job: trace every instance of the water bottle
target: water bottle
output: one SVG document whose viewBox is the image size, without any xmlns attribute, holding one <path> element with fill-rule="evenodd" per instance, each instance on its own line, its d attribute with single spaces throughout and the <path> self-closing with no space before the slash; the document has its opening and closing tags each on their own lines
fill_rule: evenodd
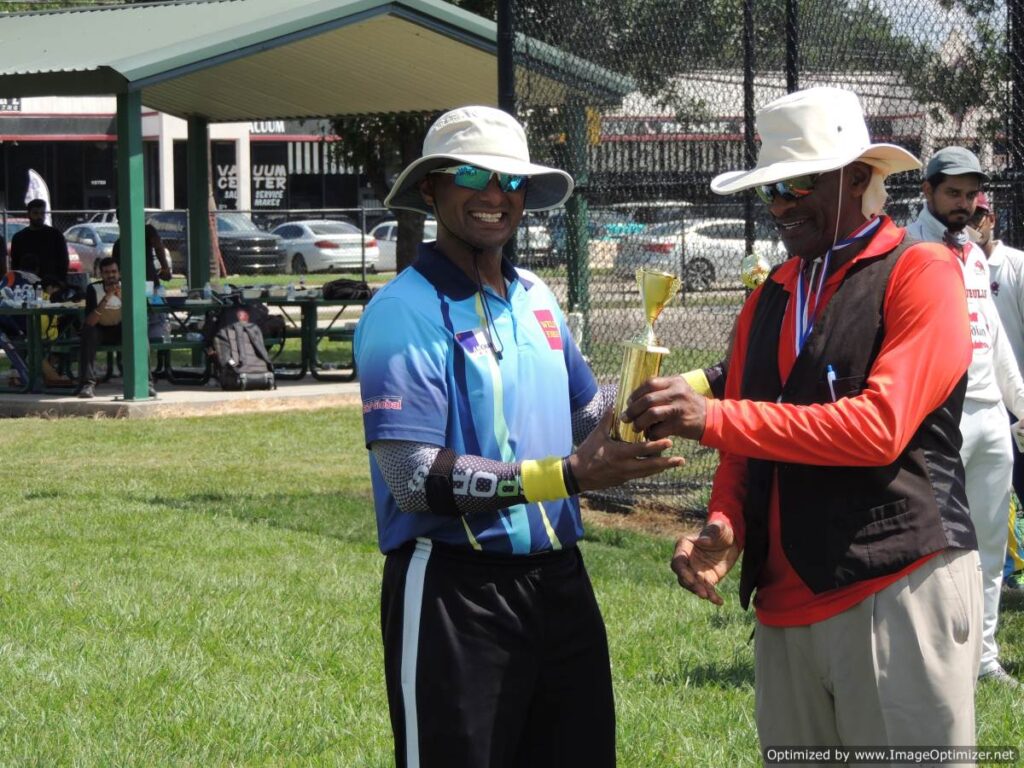
<svg viewBox="0 0 1024 768">
<path fill-rule="evenodd" d="M 293 283 L 289 283 L 287 287 L 287 292 L 286 296 L 287 300 L 291 301 L 295 299 L 295 287 Z"/>
<path fill-rule="evenodd" d="M 36 306 L 42 306 L 44 302 L 44 293 L 43 289 L 41 285 L 37 285 L 34 290 L 34 301 Z"/>
<path fill-rule="evenodd" d="M 212 299 L 212 287 L 210 282 L 206 282 L 202 292 L 203 299 L 208 301 Z"/>
</svg>

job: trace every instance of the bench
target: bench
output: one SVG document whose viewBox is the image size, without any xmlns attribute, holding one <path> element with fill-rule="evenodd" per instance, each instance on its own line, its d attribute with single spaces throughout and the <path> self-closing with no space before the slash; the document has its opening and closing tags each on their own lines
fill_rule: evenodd
<svg viewBox="0 0 1024 768">
<path fill-rule="evenodd" d="M 171 364 L 171 352 L 181 350 L 204 354 L 206 344 L 203 339 L 190 339 L 183 336 L 161 341 L 149 341 L 150 352 L 155 352 L 157 357 L 156 366 L 153 372 L 154 378 L 165 378 L 171 384 L 204 384 L 211 378 L 211 366 L 204 356 L 201 370 L 175 369 Z M 80 349 L 80 345 L 77 339 L 63 339 L 43 346 L 45 353 L 64 355 L 65 361 L 63 373 L 68 374 L 71 360 L 76 359 Z M 106 382 L 114 375 L 115 367 L 120 367 L 115 358 L 119 356 L 122 350 L 121 345 L 101 345 L 97 345 L 97 360 L 102 353 L 106 356 L 107 364 L 106 374 L 99 380 Z"/>
</svg>

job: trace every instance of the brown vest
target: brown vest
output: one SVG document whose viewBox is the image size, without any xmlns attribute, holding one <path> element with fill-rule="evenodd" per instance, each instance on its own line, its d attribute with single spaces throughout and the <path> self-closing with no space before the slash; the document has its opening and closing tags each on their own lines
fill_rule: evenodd
<svg viewBox="0 0 1024 768">
<path fill-rule="evenodd" d="M 740 585 L 741 605 L 747 607 L 767 557 L 769 504 L 773 478 L 777 476 L 782 548 L 794 570 L 815 594 L 898 571 L 923 556 L 949 547 L 974 549 L 977 545 L 964 490 L 964 471 L 958 454 L 962 442 L 959 423 L 966 386 L 966 372 L 946 401 L 926 417 L 900 456 L 891 465 L 872 467 L 832 467 L 748 459 L 748 491 L 744 507 L 746 533 Z M 827 403 L 831 398 L 825 372 L 830 364 L 836 375 L 836 399 L 860 394 L 885 335 L 883 299 L 892 268 L 912 241 L 906 241 L 888 254 L 861 260 L 851 266 L 808 337 L 784 386 L 778 374 L 779 337 L 789 294 L 771 278 L 764 284 L 752 322 L 741 390 L 744 399 L 799 404 Z"/>
</svg>

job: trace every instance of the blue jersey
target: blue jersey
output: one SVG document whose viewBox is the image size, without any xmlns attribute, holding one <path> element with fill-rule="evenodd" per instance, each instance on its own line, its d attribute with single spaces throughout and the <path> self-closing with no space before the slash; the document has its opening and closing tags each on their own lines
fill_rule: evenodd
<svg viewBox="0 0 1024 768">
<path fill-rule="evenodd" d="M 502 270 L 508 286 L 505 300 L 486 287 L 482 294 L 475 283 L 431 244 L 422 245 L 416 262 L 393 279 L 367 305 L 355 333 L 355 355 L 359 372 L 367 445 L 378 440 L 409 441 L 447 447 L 458 455 L 477 455 L 507 463 L 572 453 L 571 411 L 588 404 L 597 392 L 596 380 L 572 338 L 553 293 L 537 276 L 503 261 Z M 494 552 L 524 554 L 568 547 L 583 535 L 577 498 L 516 505 L 495 513 L 458 517 L 400 511 L 371 454 L 370 463 L 381 551 L 388 552 L 417 537 Z M 486 297 L 494 325 L 489 328 L 482 297 Z M 500 361 L 492 350 L 491 343 L 502 351 Z"/>
</svg>

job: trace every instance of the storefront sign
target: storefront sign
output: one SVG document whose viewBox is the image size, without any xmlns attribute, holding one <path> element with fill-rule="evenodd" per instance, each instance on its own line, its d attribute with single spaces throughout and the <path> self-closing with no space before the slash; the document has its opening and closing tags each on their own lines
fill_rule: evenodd
<svg viewBox="0 0 1024 768">
<path fill-rule="evenodd" d="M 253 198 L 253 206 L 259 208 L 283 208 L 287 183 L 287 167 L 282 164 L 253 164 L 252 169 L 252 177 L 254 193 Z"/>
<path fill-rule="evenodd" d="M 236 209 L 238 195 L 237 164 L 217 164 L 215 170 L 216 197 L 221 208 Z"/>
</svg>

